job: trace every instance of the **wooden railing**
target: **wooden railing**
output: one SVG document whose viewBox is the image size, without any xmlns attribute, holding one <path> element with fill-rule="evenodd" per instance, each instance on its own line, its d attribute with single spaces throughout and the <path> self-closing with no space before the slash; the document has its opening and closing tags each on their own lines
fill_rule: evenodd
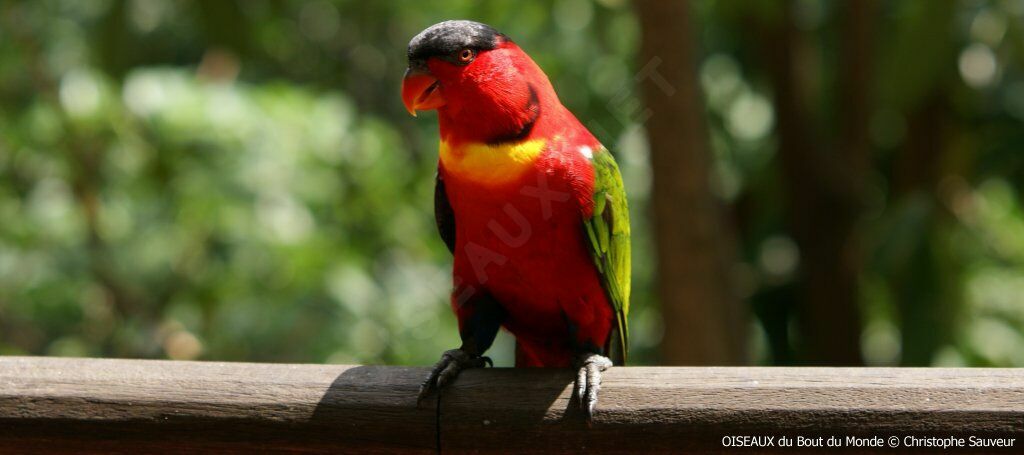
<svg viewBox="0 0 1024 455">
<path fill-rule="evenodd" d="M 427 369 L 406 367 L 266 364 L 12 357 L 0 357 L 0 452 L 64 451 L 69 452 L 172 452 L 273 450 L 374 452 L 555 451 L 669 451 L 758 452 L 765 448 L 743 446 L 772 444 L 766 448 L 787 451 L 812 444 L 828 445 L 837 437 L 842 447 L 866 450 L 882 441 L 884 452 L 895 437 L 900 448 L 913 444 L 943 444 L 960 438 L 968 446 L 958 451 L 992 451 L 972 444 L 1009 442 L 1011 451 L 1024 451 L 1024 371 L 1008 369 L 778 368 L 619 367 L 605 373 L 597 416 L 588 428 L 571 393 L 571 372 L 560 370 L 522 369 L 467 370 L 441 397 L 416 405 L 416 391 Z"/>
</svg>

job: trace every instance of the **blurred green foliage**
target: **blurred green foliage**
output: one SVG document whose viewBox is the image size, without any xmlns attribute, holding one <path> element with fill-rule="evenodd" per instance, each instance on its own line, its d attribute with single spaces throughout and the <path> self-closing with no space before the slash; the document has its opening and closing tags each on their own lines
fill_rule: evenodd
<svg viewBox="0 0 1024 455">
<path fill-rule="evenodd" d="M 868 365 L 1024 366 L 1024 271 L 1018 243 L 1023 242 L 1024 165 L 1024 3 L 1011 1 L 880 1 L 875 2 L 870 61 L 870 162 L 857 229 L 861 232 L 861 350 Z M 777 120 L 767 63 L 759 27 L 781 21 L 780 2 L 724 1 L 695 3 L 702 23 L 700 75 L 708 106 L 719 194 L 735 208 L 741 237 L 741 273 L 744 295 L 761 317 L 760 340 L 794 339 L 800 330 L 792 326 L 794 280 L 802 266 L 800 252 L 780 218 L 784 203 L 777 169 Z M 850 68 L 850 56 L 843 54 L 842 2 L 793 0 L 793 23 L 798 35 L 793 51 L 800 66 L 794 71 L 806 90 L 811 124 L 800 126 L 816 137 L 833 137 L 839 108 L 837 78 Z M 789 347 L 772 344 L 755 346 L 758 358 L 776 363 L 794 363 Z M 825 223 L 831 214 L 824 208 L 813 216 Z M 831 143 L 825 153 L 835 153 L 840 144 Z M 764 318 L 781 313 L 779 322 Z"/>
<path fill-rule="evenodd" d="M 459 340 L 448 302 L 450 259 L 433 226 L 433 175 L 436 165 L 436 121 L 407 117 L 398 96 L 408 39 L 424 27 L 449 17 L 476 17 L 517 36 L 558 83 L 567 102 L 583 109 L 621 91 L 630 96 L 629 65 L 637 34 L 634 20 L 621 3 L 562 2 L 552 12 L 543 4 L 444 2 L 444 9 L 427 2 L 263 2 L 85 1 L 5 2 L 0 9 L 0 241 L 0 353 L 190 358 L 267 361 L 429 363 Z M 607 142 L 614 143 L 625 127 L 607 108 L 600 116 Z M 511 364 L 510 341 L 505 337 L 495 352 L 498 363 Z M 640 324 L 657 325 L 656 310 L 638 305 Z M 657 336 L 640 337 L 637 350 L 650 358 Z M 644 159 L 638 150 L 631 161 L 634 174 L 643 173 Z M 604 32 L 589 33 L 599 23 Z"/>
<path fill-rule="evenodd" d="M 409 119 L 397 97 L 409 37 L 443 19 L 470 18 L 490 23 L 516 40 L 547 71 L 564 103 L 620 158 L 634 213 L 634 354 L 637 363 L 654 363 L 663 329 L 651 285 L 653 261 L 646 212 L 649 189 L 648 153 L 632 84 L 640 26 L 624 0 L 494 1 L 301 1 L 39 0 L 0 3 L 0 353 L 268 361 L 426 364 L 459 342 L 448 300 L 450 257 L 433 229 L 432 198 L 437 136 L 433 117 Z M 871 364 L 1024 366 L 1024 136 L 1023 9 L 1020 2 L 964 2 L 885 2 L 878 44 L 877 109 L 870 122 L 876 165 L 868 185 L 863 293 L 865 359 Z M 698 65 L 711 129 L 716 190 L 724 201 L 746 207 L 737 272 L 742 296 L 758 306 L 789 285 L 800 266 L 799 253 L 780 219 L 772 98 L 745 22 L 750 2 L 697 2 L 702 58 Z M 935 92 L 944 94 L 951 123 L 942 126 L 935 187 L 903 187 L 899 162 L 914 109 Z M 825 38 L 807 48 L 809 81 L 832 77 L 840 65 L 833 60 L 835 17 L 832 1 L 798 0 L 800 27 Z M 755 327 L 755 362 L 776 363 L 766 346 L 772 330 Z M 511 342 L 504 335 L 493 351 L 498 364 L 511 364 Z M 825 94 L 813 102 L 828 107 L 836 101 Z M 771 6 L 755 13 L 771 18 Z"/>
</svg>

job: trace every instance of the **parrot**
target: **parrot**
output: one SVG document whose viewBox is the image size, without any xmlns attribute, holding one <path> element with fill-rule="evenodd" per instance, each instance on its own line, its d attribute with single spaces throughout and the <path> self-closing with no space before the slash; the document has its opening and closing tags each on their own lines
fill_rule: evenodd
<svg viewBox="0 0 1024 455">
<path fill-rule="evenodd" d="M 515 337 L 515 367 L 574 368 L 574 393 L 588 424 L 595 414 L 602 373 L 614 365 L 624 365 L 628 351 L 628 326 L 631 271 L 629 211 L 622 178 L 614 157 L 560 101 L 546 74 L 515 42 L 489 25 L 469 20 L 449 20 L 430 26 L 412 38 L 407 49 L 408 64 L 401 85 L 401 97 L 408 112 L 415 117 L 418 111 L 437 110 L 440 141 L 434 197 L 435 220 L 440 236 L 453 257 L 451 305 L 457 319 L 461 347 L 444 352 L 419 390 L 419 401 L 452 382 L 462 370 L 494 365 L 485 355 L 502 327 Z"/>
</svg>

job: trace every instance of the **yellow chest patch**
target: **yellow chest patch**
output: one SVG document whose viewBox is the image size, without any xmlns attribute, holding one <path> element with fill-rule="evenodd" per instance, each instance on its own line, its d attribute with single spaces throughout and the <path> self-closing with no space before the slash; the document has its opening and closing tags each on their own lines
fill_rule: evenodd
<svg viewBox="0 0 1024 455">
<path fill-rule="evenodd" d="M 440 159 L 446 171 L 454 176 L 488 186 L 500 185 L 515 180 L 528 170 L 545 148 L 546 142 L 543 138 L 521 142 L 495 145 L 479 144 L 465 144 L 454 147 L 443 141 L 440 144 Z"/>
</svg>

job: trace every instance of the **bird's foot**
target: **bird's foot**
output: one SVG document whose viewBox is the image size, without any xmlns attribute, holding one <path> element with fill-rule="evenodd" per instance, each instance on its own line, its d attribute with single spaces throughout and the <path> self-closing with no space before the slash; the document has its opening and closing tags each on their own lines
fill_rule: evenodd
<svg viewBox="0 0 1024 455">
<path fill-rule="evenodd" d="M 575 365 L 577 369 L 577 376 L 575 386 L 575 392 L 585 416 L 586 422 L 591 425 L 594 412 L 597 404 L 601 381 L 601 373 L 609 368 L 613 365 L 612 361 L 607 357 L 591 353 L 587 353 L 579 356 L 576 360 Z"/>
<path fill-rule="evenodd" d="M 418 403 L 435 391 L 439 390 L 453 381 L 462 370 L 472 368 L 479 368 L 489 365 L 493 367 L 493 363 L 489 357 L 472 355 L 460 349 L 454 349 L 446 351 L 442 356 L 440 360 L 436 363 L 425 382 L 421 386 L 417 401 Z"/>
</svg>

